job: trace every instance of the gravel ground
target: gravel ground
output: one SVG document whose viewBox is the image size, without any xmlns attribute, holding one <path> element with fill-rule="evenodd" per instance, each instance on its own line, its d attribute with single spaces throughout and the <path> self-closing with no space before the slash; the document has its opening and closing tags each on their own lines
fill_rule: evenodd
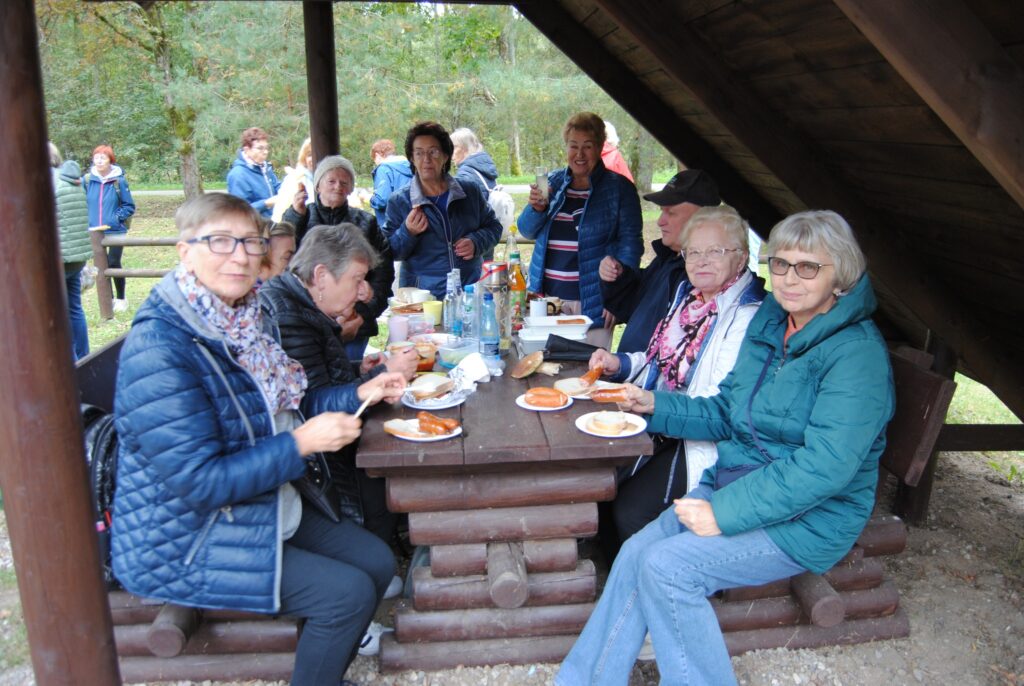
<svg viewBox="0 0 1024 686">
<path fill-rule="evenodd" d="M 911 638 L 863 645 L 792 651 L 781 649 L 749 653 L 732 660 L 739 682 L 750 686 L 880 684 L 891 686 L 926 684 L 1023 686 L 1024 676 L 1024 493 L 996 475 L 978 454 L 942 454 L 932 498 L 932 511 L 925 526 L 910 529 L 908 548 L 902 555 L 886 559 L 887 574 L 900 590 L 902 607 L 911 615 Z M 357 683 L 390 686 L 522 686 L 551 684 L 557 665 L 500 666 L 429 672 L 378 673 L 376 658 L 359 657 L 345 676 Z M 16 593 L 7 593 L 0 601 L 0 637 L 8 647 L 19 629 Z M 0 671 L 0 686 L 34 684 L 30 669 L 24 665 Z M 659 679 L 655 663 L 638 663 L 629 680 L 630 686 L 657 684 Z M 12 567 L 5 526 L 0 537 L 0 569 Z M 272 686 L 261 682 L 244 682 L 250 686 Z M 203 686 L 227 686 L 216 682 L 203 682 Z"/>
</svg>

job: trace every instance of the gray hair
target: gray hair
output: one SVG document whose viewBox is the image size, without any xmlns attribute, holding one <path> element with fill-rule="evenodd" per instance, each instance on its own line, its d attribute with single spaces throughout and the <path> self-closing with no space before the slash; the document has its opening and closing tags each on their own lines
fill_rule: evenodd
<svg viewBox="0 0 1024 686">
<path fill-rule="evenodd" d="M 703 225 L 712 223 L 721 225 L 725 231 L 728 240 L 743 252 L 748 252 L 748 224 L 733 207 L 723 204 L 718 206 L 702 207 L 694 213 L 683 228 L 680 234 L 680 244 L 685 250 L 693 231 Z"/>
<path fill-rule="evenodd" d="M 194 237 L 196 231 L 204 225 L 225 216 L 236 215 L 250 222 L 263 235 L 263 219 L 249 203 L 243 199 L 226 193 L 213 192 L 204 194 L 191 199 L 182 204 L 175 213 L 175 223 L 178 230 L 179 240 L 184 240 Z"/>
<path fill-rule="evenodd" d="M 56 145 L 51 142 L 48 142 L 48 149 L 50 164 L 50 166 L 55 168 L 60 167 L 63 163 L 63 158 Z"/>
<path fill-rule="evenodd" d="M 479 140 L 472 130 L 468 128 L 463 127 L 455 130 L 450 134 L 451 139 L 454 146 L 466 150 L 467 155 L 473 154 L 481 151 L 483 147 Z"/>
<path fill-rule="evenodd" d="M 365 262 L 371 270 L 380 263 L 380 257 L 359 228 L 352 223 L 343 223 L 335 226 L 319 225 L 312 228 L 303 237 L 301 245 L 289 264 L 288 269 L 307 285 L 312 284 L 317 265 L 324 265 L 334 278 L 339 278 L 349 267 L 353 261 Z"/>
<path fill-rule="evenodd" d="M 770 257 L 783 250 L 797 250 L 810 253 L 825 252 L 834 266 L 834 286 L 844 292 L 853 287 L 866 270 L 866 260 L 849 225 L 843 217 L 833 211 L 823 210 L 811 210 L 794 214 L 784 219 L 773 227 L 768 242 L 767 253 Z"/>
</svg>

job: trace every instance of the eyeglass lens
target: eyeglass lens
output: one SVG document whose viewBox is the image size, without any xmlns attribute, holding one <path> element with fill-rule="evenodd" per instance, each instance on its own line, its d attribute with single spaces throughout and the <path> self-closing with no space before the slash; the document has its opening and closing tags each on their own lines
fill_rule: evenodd
<svg viewBox="0 0 1024 686">
<path fill-rule="evenodd" d="M 770 272 L 778 276 L 784 276 L 789 270 L 792 267 L 799 278 L 806 279 L 811 279 L 815 278 L 821 267 L 826 265 L 807 261 L 803 261 L 793 264 L 783 259 L 775 257 L 771 257 L 768 261 Z"/>
<path fill-rule="evenodd" d="M 688 249 L 684 251 L 684 257 L 686 260 L 695 261 L 705 257 L 710 261 L 718 261 L 724 258 L 726 253 L 735 251 L 735 249 L 728 249 L 718 247 L 714 248 L 710 248 L 704 251 Z"/>
<path fill-rule="evenodd" d="M 415 159 L 422 159 L 428 157 L 428 156 L 433 159 L 436 159 L 440 157 L 442 152 L 439 148 L 430 148 L 432 149 L 424 150 L 420 149 L 414 150 L 413 155 Z"/>
<path fill-rule="evenodd" d="M 232 236 L 220 235 L 202 237 L 200 240 L 205 240 L 208 244 L 211 252 L 218 254 L 230 254 L 235 251 L 238 243 L 242 243 L 245 252 L 253 256 L 266 254 L 268 249 L 268 240 L 262 237 L 254 236 L 243 238 L 237 238 Z"/>
</svg>

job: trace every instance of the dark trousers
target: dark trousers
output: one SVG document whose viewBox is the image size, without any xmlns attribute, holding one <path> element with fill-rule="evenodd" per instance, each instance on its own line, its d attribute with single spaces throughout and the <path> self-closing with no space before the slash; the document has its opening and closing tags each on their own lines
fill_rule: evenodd
<svg viewBox="0 0 1024 686">
<path fill-rule="evenodd" d="M 107 254 L 108 268 L 115 269 L 119 269 L 123 266 L 121 260 L 123 252 L 123 246 L 112 246 L 107 248 Z M 117 299 L 125 299 L 125 279 L 121 277 L 115 277 L 113 281 Z M 126 234 L 117 234 L 121 236 Z"/>
<path fill-rule="evenodd" d="M 395 572 L 394 559 L 390 549 L 380 539 L 348 520 L 335 524 L 308 505 L 304 504 L 301 523 L 294 536 L 284 543 L 281 584 L 281 613 L 306 619 L 297 647 L 292 686 L 337 686 L 358 648 L 361 639 L 372 618 L 376 608 Z"/>
<path fill-rule="evenodd" d="M 357 468 L 357 473 L 365 528 L 377 536 L 387 544 L 391 543 L 395 534 L 398 519 L 398 515 L 389 511 L 387 507 L 385 485 L 385 479 L 381 477 L 371 477 L 367 475 L 365 470 Z"/>
<path fill-rule="evenodd" d="M 620 480 L 615 500 L 599 504 L 599 530 L 603 549 L 609 564 L 614 560 L 620 547 L 626 540 L 660 515 L 672 502 L 686 494 L 687 476 L 684 443 L 676 439 L 655 436 L 655 450 L 653 456 L 635 473 Z M 632 470 L 633 465 L 629 464 L 628 470 Z"/>
</svg>

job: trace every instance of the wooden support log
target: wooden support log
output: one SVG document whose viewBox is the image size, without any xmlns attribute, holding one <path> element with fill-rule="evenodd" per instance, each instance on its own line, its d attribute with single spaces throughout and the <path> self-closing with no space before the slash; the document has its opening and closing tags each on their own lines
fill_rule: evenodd
<svg viewBox="0 0 1024 686">
<path fill-rule="evenodd" d="M 174 657 L 181 654 L 200 621 L 200 614 L 197 609 L 170 604 L 165 604 L 147 631 L 146 642 L 151 653 L 156 656 L 165 658 Z"/>
<path fill-rule="evenodd" d="M 406 476 L 389 478 L 387 484 L 388 509 L 394 512 L 424 512 L 428 511 L 481 509 L 491 507 L 511 507 L 604 501 L 612 499 L 615 494 L 614 469 L 591 469 L 550 471 L 535 471 L 528 473 L 494 473 L 442 476 Z"/>
<path fill-rule="evenodd" d="M 726 589 L 723 593 L 722 598 L 724 602 L 738 602 L 764 598 L 783 597 L 790 595 L 790 583 L 788 578 L 756 586 L 751 586 Z"/>
<path fill-rule="evenodd" d="M 473 544 L 439 545 L 430 546 L 430 570 L 435 577 L 476 575 L 486 574 L 487 569 L 487 543 L 475 543 Z"/>
<path fill-rule="evenodd" d="M 419 670 L 435 670 L 450 669 L 460 666 L 479 666 L 508 663 L 513 664 L 552 663 L 562 661 L 577 639 L 577 635 L 492 639 L 449 642 L 417 643 L 398 643 L 389 631 L 381 637 L 380 668 L 386 672 L 414 669 Z"/>
<path fill-rule="evenodd" d="M 752 650 L 769 649 L 783 647 L 794 649 L 815 648 L 834 645 L 847 645 L 887 639 L 906 637 L 910 634 L 909 618 L 901 608 L 894 613 L 884 617 L 849 620 L 828 628 L 805 624 L 801 625 L 746 631 L 728 632 L 723 635 L 730 655 L 735 656 Z"/>
<path fill-rule="evenodd" d="M 863 548 L 865 557 L 871 557 L 898 554 L 906 548 L 907 534 L 906 525 L 900 518 L 894 515 L 872 516 L 857 541 L 857 545 Z"/>
<path fill-rule="evenodd" d="M 810 572 L 805 572 L 790 579 L 791 589 L 804 614 L 814 625 L 822 627 L 833 627 L 842 621 L 845 615 L 845 605 L 839 595 L 823 576 Z"/>
<path fill-rule="evenodd" d="M 429 568 L 421 567 L 413 570 L 413 602 L 416 611 L 469 609 L 495 607 L 489 593 L 487 576 L 444 577 L 440 578 L 431 575 Z M 594 601 L 596 595 L 596 577 L 593 562 L 589 560 L 581 560 L 574 571 L 531 574 L 527 576 L 528 596 L 525 607 L 583 603 Z"/>
<path fill-rule="evenodd" d="M 272 653 L 294 651 L 297 643 L 297 627 L 295 622 L 290 620 L 260 621 L 209 622 L 205 612 L 203 621 L 195 631 L 181 654 L 226 654 L 264 652 Z M 117 626 L 114 630 L 118 656 L 153 656 L 147 642 L 148 626 L 140 625 Z"/>
<path fill-rule="evenodd" d="M 288 681 L 291 677 L 295 657 L 292 652 L 284 653 L 256 653 L 229 655 L 193 655 L 180 656 L 172 660 L 153 657 L 127 657 L 120 660 L 121 678 L 127 683 L 141 683 L 171 681 L 194 681 L 198 682 L 259 680 L 270 681 Z"/>
<path fill-rule="evenodd" d="M 409 514 L 409 534 L 411 543 L 415 545 L 430 545 L 592 536 L 597 533 L 597 503 L 586 503 L 463 511 L 422 512 Z"/>
<path fill-rule="evenodd" d="M 857 590 L 877 587 L 883 581 L 883 570 L 880 560 L 868 558 L 859 563 L 834 567 L 823 575 L 835 590 L 842 591 Z"/>
<path fill-rule="evenodd" d="M 803 614 L 799 603 L 791 596 L 777 598 L 765 598 L 748 601 L 734 602 L 713 601 L 713 605 L 722 632 L 744 631 L 807 623 L 807 619 Z M 843 592 L 839 594 L 846 608 L 846 620 L 890 615 L 895 611 L 899 603 L 898 591 L 892 582 L 885 582 L 876 588 Z"/>
<path fill-rule="evenodd" d="M 108 593 L 108 600 L 114 625 L 127 625 L 143 623 L 149 624 L 156 618 L 164 603 L 148 600 L 124 591 L 115 591 Z"/>
<path fill-rule="evenodd" d="M 531 573 L 541 572 L 570 571 L 575 569 L 579 560 L 577 540 L 569 538 L 567 539 L 530 540 L 523 541 L 523 549 L 527 570 Z"/>
<path fill-rule="evenodd" d="M 860 545 L 856 545 L 834 566 L 849 566 L 861 562 L 864 558 L 864 550 Z"/>
<path fill-rule="evenodd" d="M 417 642 L 457 641 L 482 639 L 579 634 L 594 608 L 593 603 L 584 603 L 508 609 L 475 609 L 452 611 L 418 612 L 408 605 L 396 606 L 395 619 L 395 638 L 402 643 Z"/>
<path fill-rule="evenodd" d="M 521 607 L 528 598 L 527 572 L 521 544 L 517 542 L 499 542 L 487 544 L 487 575 L 490 598 L 498 608 L 509 609 Z"/>
</svg>

